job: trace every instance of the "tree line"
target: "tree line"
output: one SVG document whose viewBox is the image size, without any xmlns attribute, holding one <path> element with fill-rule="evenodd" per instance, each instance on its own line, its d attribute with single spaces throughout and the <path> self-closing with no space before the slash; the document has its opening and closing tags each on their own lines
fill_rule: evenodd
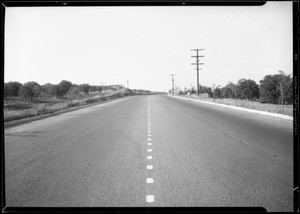
<svg viewBox="0 0 300 214">
<path fill-rule="evenodd" d="M 22 84 L 18 82 L 14 81 L 9 82 L 4 84 L 4 98 L 8 97 L 12 97 L 19 96 L 25 98 L 29 98 L 32 102 L 33 99 L 38 97 L 42 94 L 52 96 L 54 96 L 58 98 L 62 98 L 66 97 L 70 99 L 76 95 L 80 93 L 87 94 L 91 92 L 95 92 L 97 91 L 101 92 L 103 88 L 102 86 L 91 85 L 87 84 L 82 84 L 78 85 L 66 80 L 62 80 L 59 84 L 53 84 L 49 83 L 41 85 L 36 82 L 32 81 Z"/>
<path fill-rule="evenodd" d="M 235 84 L 230 82 L 224 87 L 217 86 L 209 87 L 199 85 L 200 93 L 207 93 L 212 98 L 222 98 L 241 99 L 245 99 L 253 101 L 258 101 L 262 103 L 283 104 L 293 104 L 293 79 L 291 75 L 286 75 L 283 71 L 279 71 L 279 73 L 274 75 L 266 75 L 263 79 L 259 81 L 259 86 L 254 80 L 242 78 Z M 179 90 L 179 95 L 183 94 L 187 94 L 189 92 L 192 94 L 198 93 L 197 92 L 194 86 L 190 89 Z"/>
</svg>

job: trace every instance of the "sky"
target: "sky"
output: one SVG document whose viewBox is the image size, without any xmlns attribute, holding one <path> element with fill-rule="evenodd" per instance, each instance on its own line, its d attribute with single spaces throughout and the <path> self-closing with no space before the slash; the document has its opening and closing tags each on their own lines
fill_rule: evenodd
<svg viewBox="0 0 300 214">
<path fill-rule="evenodd" d="M 211 87 L 215 84 L 225 86 L 230 82 L 236 83 L 241 78 L 252 79 L 258 83 L 265 76 L 271 74 L 277 74 L 280 69 L 287 74 L 292 74 L 292 43 L 293 39 L 292 26 L 292 2 L 277 2 L 269 2 L 262 6 L 190 6 L 104 7 L 7 7 L 5 17 L 5 55 L 4 82 L 17 81 L 23 84 L 29 81 L 35 81 L 42 85 L 48 83 L 57 84 L 62 80 L 67 80 L 77 84 L 105 85 L 120 84 L 127 86 L 128 79 L 129 88 L 168 92 L 172 87 L 172 78 L 169 74 L 174 74 L 175 85 L 182 89 L 189 88 L 197 83 L 196 66 L 190 64 L 196 61 L 191 56 L 196 54 L 191 49 L 205 49 L 199 52 L 205 57 L 200 58 L 200 62 L 205 63 L 201 67 L 199 80 L 201 85 Z"/>
</svg>

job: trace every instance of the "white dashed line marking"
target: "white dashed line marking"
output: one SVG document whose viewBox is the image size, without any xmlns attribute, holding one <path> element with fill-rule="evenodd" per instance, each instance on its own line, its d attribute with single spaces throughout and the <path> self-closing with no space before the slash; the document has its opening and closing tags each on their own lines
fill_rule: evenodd
<svg viewBox="0 0 300 214">
<path fill-rule="evenodd" d="M 153 169 L 153 165 L 147 165 L 147 169 Z"/>
<path fill-rule="evenodd" d="M 150 203 L 154 202 L 154 195 L 148 195 L 146 196 L 146 200 L 149 204 Z"/>
<path fill-rule="evenodd" d="M 151 127 L 150 110 L 150 97 L 148 97 L 148 133 L 147 137 L 148 136 L 147 140 L 148 142 L 151 141 Z M 153 203 L 154 201 L 154 195 L 146 195 L 146 202 L 149 203 Z M 149 184 L 154 183 L 153 178 L 146 178 L 146 183 Z M 147 170 L 151 170 L 153 169 L 153 165 L 147 165 Z M 147 156 L 148 161 L 149 160 L 152 160 L 152 156 Z M 147 149 L 147 152 L 152 152 L 152 149 Z M 147 143 L 148 146 L 150 146 L 153 144 L 151 143 Z"/>
<path fill-rule="evenodd" d="M 153 178 L 147 178 L 146 181 L 146 183 L 153 183 L 154 182 Z"/>
</svg>

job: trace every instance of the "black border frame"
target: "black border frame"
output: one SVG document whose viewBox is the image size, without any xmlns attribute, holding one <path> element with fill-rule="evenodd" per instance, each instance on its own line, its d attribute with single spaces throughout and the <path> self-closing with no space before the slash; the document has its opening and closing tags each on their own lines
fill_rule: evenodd
<svg viewBox="0 0 300 214">
<path fill-rule="evenodd" d="M 267 1 L 257 0 L 230 0 L 232 1 L 216 0 L 211 1 L 205 0 L 125 0 L 71 0 L 61 1 L 63 0 L 54 1 L 50 0 L 28 1 L 18 0 L 20 1 L 1 1 L 1 32 L 1 57 L 0 61 L 1 75 L 1 95 L 3 98 L 4 84 L 4 63 L 5 7 L 43 7 L 96 6 L 259 6 L 265 4 Z M 264 208 L 258 207 L 97 207 L 93 208 L 87 207 L 80 207 L 76 208 L 70 207 L 12 207 L 6 207 L 5 198 L 5 176 L 4 163 L 5 159 L 4 154 L 4 118 L 3 111 L 1 111 L 1 117 L 2 121 L 1 126 L 1 163 L 1 211 L 4 213 L 183 213 L 197 213 L 201 212 L 214 213 L 263 213 L 267 212 Z M 299 4 L 297 1 L 293 0 L 293 28 L 293 66 L 294 104 L 293 120 L 294 134 L 294 192 L 294 211 L 299 212 L 299 170 L 299 148 L 298 144 L 299 140 L 298 123 L 299 107 L 299 79 L 298 75 L 299 69 L 298 65 L 299 51 Z M 1 106 L 3 109 L 3 99 L 1 99 Z"/>
</svg>

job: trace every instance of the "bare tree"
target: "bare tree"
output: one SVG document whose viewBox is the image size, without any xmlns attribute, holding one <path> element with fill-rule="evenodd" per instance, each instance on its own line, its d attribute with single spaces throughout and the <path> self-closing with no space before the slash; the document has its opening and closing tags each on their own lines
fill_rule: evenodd
<svg viewBox="0 0 300 214">
<path fill-rule="evenodd" d="M 215 84 L 214 82 L 212 90 L 213 92 L 213 100 L 215 103 L 215 90 L 220 87 L 222 86 L 220 85 L 218 85 L 215 89 Z"/>
</svg>

